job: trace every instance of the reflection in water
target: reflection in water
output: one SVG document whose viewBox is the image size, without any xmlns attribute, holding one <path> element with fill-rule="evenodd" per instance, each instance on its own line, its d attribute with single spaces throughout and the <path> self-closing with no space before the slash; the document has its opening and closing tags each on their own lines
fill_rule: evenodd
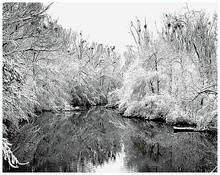
<svg viewBox="0 0 220 175">
<path fill-rule="evenodd" d="M 206 134 L 196 133 L 173 133 L 172 127 L 163 124 L 133 119 L 124 119 L 113 110 L 107 109 L 100 107 L 92 107 L 88 111 L 54 114 L 48 112 L 41 114 L 33 124 L 24 125 L 21 129 L 20 135 L 13 139 L 14 153 L 21 162 L 30 162 L 27 166 L 22 166 L 18 169 L 14 169 L 4 166 L 4 171 L 15 172 L 13 171 L 22 172 L 158 172 L 200 172 L 211 171 L 217 164 L 217 147 L 214 143 L 216 138 Z"/>
<path fill-rule="evenodd" d="M 127 163 L 130 167 L 136 167 L 138 172 L 205 172 L 213 170 L 217 164 L 217 151 L 216 148 L 218 147 L 207 140 L 208 135 L 204 133 L 173 133 L 172 128 L 165 125 L 160 126 L 152 122 L 144 123 L 141 121 L 136 120 L 136 122 L 132 121 L 136 127 L 134 130 L 133 134 L 127 141 L 126 155 Z M 216 142 L 213 139 L 212 142 Z"/>
</svg>

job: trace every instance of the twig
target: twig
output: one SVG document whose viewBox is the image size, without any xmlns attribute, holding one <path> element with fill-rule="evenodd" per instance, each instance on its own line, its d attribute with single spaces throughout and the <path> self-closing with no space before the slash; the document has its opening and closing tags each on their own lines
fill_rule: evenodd
<svg viewBox="0 0 220 175">
<path fill-rule="evenodd" d="M 49 50 L 51 49 L 41 49 L 27 48 L 29 49 L 17 50 L 16 50 L 2 54 L 5 56 L 9 55 L 16 52 L 21 52 L 32 51 L 39 52 L 37 51 L 44 52 L 53 52 L 58 50 L 60 49 Z"/>
<path fill-rule="evenodd" d="M 3 26 L 8 25 L 12 25 L 10 24 L 16 23 L 20 21 L 25 21 L 33 18 L 33 16 L 41 15 L 43 13 L 47 10 L 49 9 L 49 8 L 53 3 L 53 2 L 49 4 L 45 9 L 38 13 L 37 13 L 32 16 L 26 16 L 28 17 L 18 19 L 13 21 L 9 23 L 5 23 L 5 25 L 3 22 Z"/>
<path fill-rule="evenodd" d="M 201 91 L 197 93 L 197 95 L 190 101 L 194 101 L 200 94 L 205 93 L 217 95 L 218 94 L 217 91 L 212 90 L 208 89 Z"/>
<path fill-rule="evenodd" d="M 197 46 L 196 48 L 195 43 L 193 43 L 194 48 L 196 53 L 199 60 L 200 62 L 200 56 L 197 50 Z"/>
<path fill-rule="evenodd" d="M 211 172 L 212 173 L 217 169 L 217 165 Z"/>
</svg>

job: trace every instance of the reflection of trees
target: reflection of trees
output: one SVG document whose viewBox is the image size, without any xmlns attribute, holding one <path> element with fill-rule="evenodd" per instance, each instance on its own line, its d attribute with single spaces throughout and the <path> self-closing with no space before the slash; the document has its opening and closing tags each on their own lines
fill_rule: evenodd
<svg viewBox="0 0 220 175">
<path fill-rule="evenodd" d="M 19 160 L 31 162 L 26 167 L 21 167 L 18 171 L 75 171 L 73 172 L 79 171 L 83 172 L 92 171 L 92 166 L 102 165 L 103 163 L 115 158 L 117 153 L 121 151 L 120 132 L 115 122 L 118 117 L 103 108 L 98 108 L 94 107 L 88 111 L 80 112 L 76 112 L 71 115 L 67 115 L 66 113 L 55 115 L 51 113 L 45 113 L 40 116 L 33 125 L 24 125 L 21 130 L 21 134 L 15 138 L 15 144 L 17 147 L 15 151 L 15 155 L 18 156 Z"/>
<path fill-rule="evenodd" d="M 159 126 L 155 123 L 146 123 L 142 121 L 134 121 L 133 130 L 130 135 L 130 137 L 126 137 L 125 141 L 131 144 L 125 144 L 126 160 L 126 166 L 135 168 L 137 172 L 153 172 L 157 171 L 164 172 L 178 172 L 176 171 L 185 172 L 205 172 L 210 171 L 216 167 L 217 161 L 217 156 L 216 154 L 217 150 L 210 140 L 201 133 L 179 133 L 173 134 L 170 130 L 169 132 L 169 127 Z"/>
<path fill-rule="evenodd" d="M 104 164 L 104 163 L 115 159 L 117 153 L 121 152 L 123 144 L 125 153 L 124 162 L 124 169 L 127 170 L 142 172 L 153 172 L 157 171 L 162 172 L 175 172 L 179 171 L 186 172 L 199 172 L 210 171 L 215 168 L 217 161 L 217 146 L 212 136 L 204 133 L 173 133 L 172 127 L 158 123 L 135 119 L 125 119 L 117 115 L 114 111 L 99 107 L 93 107 L 88 111 L 69 113 L 52 114 L 50 112 L 40 115 L 34 123 L 35 124 L 25 125 L 21 128 L 21 133 L 14 140 L 14 154 L 18 157 L 20 161 L 25 162 L 30 161 L 29 165 L 20 167 L 17 171 L 66 172 L 70 171 L 77 172 L 90 172 L 94 170 L 95 166 Z"/>
</svg>

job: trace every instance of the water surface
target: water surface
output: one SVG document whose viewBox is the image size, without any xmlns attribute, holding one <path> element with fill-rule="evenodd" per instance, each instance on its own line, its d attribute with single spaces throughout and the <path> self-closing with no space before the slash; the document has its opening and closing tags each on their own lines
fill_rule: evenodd
<svg viewBox="0 0 220 175">
<path fill-rule="evenodd" d="M 13 149 L 20 162 L 29 162 L 29 165 L 21 166 L 17 169 L 9 168 L 5 163 L 3 169 L 6 172 L 210 172 L 216 167 L 217 163 L 217 137 L 204 133 L 188 132 L 174 133 L 172 127 L 162 123 L 150 122 L 138 119 L 132 119 L 122 118 L 115 110 L 107 109 L 103 107 L 93 107 L 85 111 L 75 112 L 66 112 L 55 114 L 48 112 L 43 113 L 31 124 L 24 125 L 21 129 L 21 133 L 13 139 Z"/>
</svg>

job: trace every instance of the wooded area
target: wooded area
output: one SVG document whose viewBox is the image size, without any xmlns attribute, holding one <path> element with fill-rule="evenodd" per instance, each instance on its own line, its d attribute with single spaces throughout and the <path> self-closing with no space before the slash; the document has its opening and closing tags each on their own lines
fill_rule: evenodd
<svg viewBox="0 0 220 175">
<path fill-rule="evenodd" d="M 76 106 L 85 106 L 106 105 L 106 107 L 117 108 L 122 115 L 128 117 L 140 117 L 149 120 L 160 119 L 171 125 L 185 123 L 196 126 L 196 130 L 202 130 L 217 129 L 217 41 L 217 13 L 210 17 L 203 11 L 188 10 L 180 15 L 164 14 L 162 32 L 158 31 L 159 37 L 154 40 L 146 21 L 142 22 L 139 18 L 130 24 L 130 32 L 136 44 L 135 46 L 128 46 L 126 51 L 121 56 L 114 46 L 107 46 L 96 42 L 89 43 L 83 33 L 64 28 L 58 25 L 58 21 L 52 19 L 46 12 L 52 4 L 45 6 L 41 3 L 3 3 L 2 10 L 2 52 L 3 88 L 2 93 L 3 103 L 3 156 L 13 168 L 21 164 L 14 155 L 11 149 L 11 145 L 8 140 L 19 131 L 20 123 L 25 120 L 30 122 L 41 112 L 45 110 L 58 111 L 56 110 L 72 109 Z"/>
</svg>

